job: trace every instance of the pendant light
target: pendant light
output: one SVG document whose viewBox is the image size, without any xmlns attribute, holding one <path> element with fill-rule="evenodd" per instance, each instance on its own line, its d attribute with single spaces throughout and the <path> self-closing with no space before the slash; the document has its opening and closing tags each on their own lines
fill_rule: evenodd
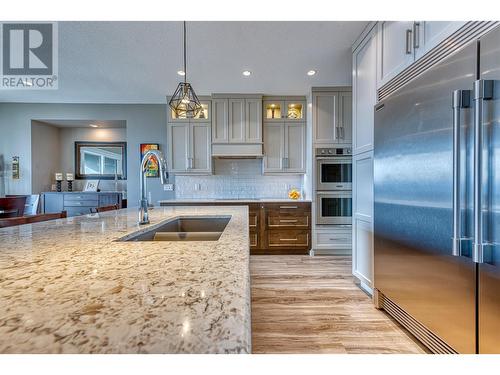
<svg viewBox="0 0 500 375">
<path fill-rule="evenodd" d="M 169 106 L 174 112 L 177 117 L 195 118 L 203 109 L 202 106 L 190 83 L 187 82 L 186 55 L 186 21 L 183 22 L 184 38 L 183 37 L 184 45 L 184 82 L 180 82 L 169 102 Z"/>
</svg>

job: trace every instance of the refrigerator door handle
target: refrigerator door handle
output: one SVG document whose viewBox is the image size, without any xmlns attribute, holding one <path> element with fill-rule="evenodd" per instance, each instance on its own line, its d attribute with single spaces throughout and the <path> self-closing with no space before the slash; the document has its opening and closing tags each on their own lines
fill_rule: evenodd
<svg viewBox="0 0 500 375">
<path fill-rule="evenodd" d="M 491 100 L 493 97 L 493 80 L 476 80 L 474 83 L 474 165 L 473 188 L 473 232 L 474 238 L 472 256 L 473 261 L 477 263 L 484 263 L 484 253 L 483 248 L 484 244 L 483 237 L 483 214 L 482 210 L 483 200 L 482 184 L 483 176 L 483 109 L 485 100 Z"/>
<path fill-rule="evenodd" d="M 471 90 L 454 90 L 452 97 L 453 119 L 453 233 L 452 256 L 461 256 L 461 242 L 462 236 L 461 213 L 461 176 L 460 172 L 461 164 L 460 157 L 461 113 L 462 109 L 470 108 L 471 104 Z"/>
</svg>

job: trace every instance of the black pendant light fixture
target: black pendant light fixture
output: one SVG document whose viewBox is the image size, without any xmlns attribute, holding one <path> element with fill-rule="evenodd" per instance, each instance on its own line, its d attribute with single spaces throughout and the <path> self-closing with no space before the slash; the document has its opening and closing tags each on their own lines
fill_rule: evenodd
<svg viewBox="0 0 500 375">
<path fill-rule="evenodd" d="M 184 38 L 184 82 L 180 82 L 169 102 L 169 106 L 174 112 L 177 117 L 195 118 L 203 109 L 202 106 L 190 83 L 187 82 L 186 55 L 186 21 L 183 22 Z"/>
</svg>

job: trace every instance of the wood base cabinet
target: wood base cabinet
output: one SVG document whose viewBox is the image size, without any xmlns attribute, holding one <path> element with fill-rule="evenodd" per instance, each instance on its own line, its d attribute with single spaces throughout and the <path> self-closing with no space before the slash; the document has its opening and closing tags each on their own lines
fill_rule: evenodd
<svg viewBox="0 0 500 375">
<path fill-rule="evenodd" d="M 204 206 L 225 205 L 246 205 L 249 209 L 249 232 L 250 250 L 251 254 L 308 254 L 311 247 L 311 202 L 292 202 L 294 201 L 280 203 L 268 202 L 255 203 L 241 202 L 222 202 L 218 201 L 203 203 L 192 202 L 186 203 L 178 203 L 174 202 L 161 202 L 161 206 L 191 205 L 195 206 L 206 205 Z"/>
</svg>

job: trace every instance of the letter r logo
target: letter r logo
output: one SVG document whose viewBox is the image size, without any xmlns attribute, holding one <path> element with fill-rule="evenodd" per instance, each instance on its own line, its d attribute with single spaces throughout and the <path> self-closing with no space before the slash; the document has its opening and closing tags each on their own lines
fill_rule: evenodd
<svg viewBox="0 0 500 375">
<path fill-rule="evenodd" d="M 52 24 L 12 24 L 6 23 L 2 25 L 3 62 L 3 75 L 51 75 L 53 68 L 53 48 L 52 39 L 53 31 Z"/>
</svg>

